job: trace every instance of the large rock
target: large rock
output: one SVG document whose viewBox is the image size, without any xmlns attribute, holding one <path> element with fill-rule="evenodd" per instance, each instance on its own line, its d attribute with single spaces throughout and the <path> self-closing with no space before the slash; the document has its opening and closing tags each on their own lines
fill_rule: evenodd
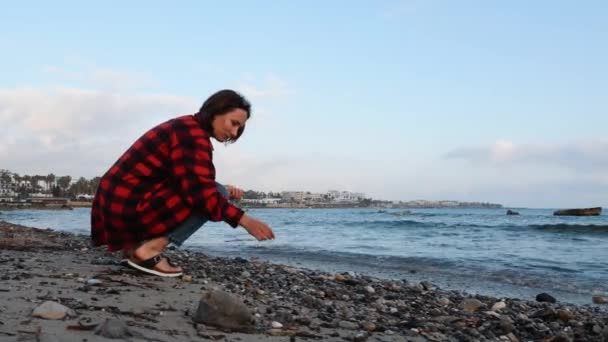
<svg viewBox="0 0 608 342">
<path fill-rule="evenodd" d="M 204 292 L 200 301 L 196 312 L 193 318 L 194 322 L 201 323 L 231 330 L 246 331 L 250 330 L 254 327 L 255 320 L 249 308 L 236 296 L 222 290 L 215 289 Z"/>
<path fill-rule="evenodd" d="M 569 209 L 558 210 L 554 212 L 554 215 L 559 216 L 597 216 L 601 214 L 602 208 L 600 207 L 595 207 L 591 208 Z"/>
</svg>

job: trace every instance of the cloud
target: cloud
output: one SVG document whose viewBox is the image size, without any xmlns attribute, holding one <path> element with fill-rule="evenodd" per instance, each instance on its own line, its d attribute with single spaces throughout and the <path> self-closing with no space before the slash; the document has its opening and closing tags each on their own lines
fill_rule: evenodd
<svg viewBox="0 0 608 342">
<path fill-rule="evenodd" d="M 214 156 L 214 161 L 218 176 L 218 181 L 232 183 L 248 189 L 254 189 L 268 191 L 309 191 L 324 192 L 330 189 L 339 189 L 359 192 L 369 190 L 369 187 L 382 182 L 383 180 L 369 177 L 374 174 L 373 165 L 367 166 L 363 161 L 332 155 L 313 155 L 309 154 L 289 155 L 263 155 L 247 153 L 247 146 L 232 145 L 226 148 L 218 147 Z"/>
<path fill-rule="evenodd" d="M 452 163 L 451 170 L 459 175 L 460 181 L 454 184 L 468 185 L 467 190 L 455 185 L 451 190 L 461 198 L 468 199 L 478 198 L 510 205 L 536 207 L 587 206 L 606 205 L 605 192 L 608 187 L 608 139 L 594 139 L 589 141 L 557 144 L 518 144 L 508 141 L 498 141 L 492 145 L 454 149 L 444 156 L 443 162 Z M 455 160 L 465 161 L 465 164 L 453 164 Z M 449 189 L 444 193 L 449 193 Z"/>
<path fill-rule="evenodd" d="M 517 144 L 507 141 L 498 141 L 492 145 L 486 146 L 459 148 L 452 150 L 444 156 L 448 159 L 461 159 L 477 165 L 500 167 L 511 166 L 538 165 L 542 166 L 561 167 L 574 170 L 585 171 L 608 171 L 608 140 L 598 139 L 584 142 L 557 144 Z"/>
<path fill-rule="evenodd" d="M 83 176 L 88 177 L 99 176 L 144 132 L 159 123 L 179 115 L 193 112 L 200 107 L 200 99 L 161 93 L 152 93 L 141 90 L 144 86 L 155 82 L 145 74 L 101 68 L 81 62 L 69 67 L 44 66 L 43 72 L 55 79 L 51 86 L 7 88 L 0 88 L 0 166 L 19 173 L 66 174 L 76 177 Z M 254 125 L 274 125 L 272 105 L 274 100 L 292 94 L 286 82 L 275 76 L 271 75 L 260 80 L 250 75 L 239 83 L 238 89 L 248 97 L 255 100 Z"/>
<path fill-rule="evenodd" d="M 161 94 L 134 94 L 91 89 L 58 87 L 0 89 L 0 164 L 16 171 L 24 173 L 34 172 L 63 172 L 74 176 L 81 175 L 92 176 L 101 174 L 129 144 L 147 129 L 173 116 L 190 112 L 196 107 L 197 100 L 183 97 Z"/>
</svg>

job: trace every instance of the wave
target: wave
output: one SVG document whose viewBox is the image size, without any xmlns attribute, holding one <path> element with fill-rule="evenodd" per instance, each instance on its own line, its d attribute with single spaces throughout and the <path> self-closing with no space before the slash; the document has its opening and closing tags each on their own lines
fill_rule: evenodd
<svg viewBox="0 0 608 342">
<path fill-rule="evenodd" d="M 586 233 L 603 234 L 608 233 L 608 225 L 582 224 L 539 224 L 535 225 L 531 225 L 527 226 L 529 228 L 543 231 L 554 232 L 581 233 Z"/>
<path fill-rule="evenodd" d="M 383 228 L 470 228 L 474 229 L 481 228 L 493 229 L 522 230 L 531 229 L 549 232 L 581 233 L 604 234 L 608 234 L 608 225 L 598 224 L 569 224 L 565 223 L 551 224 L 530 224 L 526 225 L 484 224 L 462 223 L 428 222 L 413 220 L 393 220 L 389 221 L 378 220 L 374 221 L 370 221 L 348 222 L 347 224 L 354 227 L 359 226 Z"/>
</svg>

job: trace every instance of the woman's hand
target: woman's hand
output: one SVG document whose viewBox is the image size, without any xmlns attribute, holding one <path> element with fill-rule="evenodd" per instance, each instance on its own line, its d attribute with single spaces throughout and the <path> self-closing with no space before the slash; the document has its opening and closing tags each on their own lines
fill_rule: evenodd
<svg viewBox="0 0 608 342">
<path fill-rule="evenodd" d="M 238 200 L 242 198 L 243 194 L 243 190 L 234 186 L 230 185 L 225 185 L 225 187 L 228 191 L 230 196 L 230 199 Z"/>
<path fill-rule="evenodd" d="M 240 220 L 239 225 L 243 226 L 247 231 L 251 235 L 260 241 L 265 240 L 274 239 L 275 236 L 271 228 L 265 223 L 261 221 L 248 216 L 248 215 L 244 214 Z"/>
</svg>

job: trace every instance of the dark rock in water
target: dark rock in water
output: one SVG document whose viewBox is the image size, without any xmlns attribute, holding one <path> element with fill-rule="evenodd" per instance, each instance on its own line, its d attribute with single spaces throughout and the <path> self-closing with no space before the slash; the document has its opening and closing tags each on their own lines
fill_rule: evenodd
<svg viewBox="0 0 608 342">
<path fill-rule="evenodd" d="M 511 210 L 507 210 L 506 216 L 507 215 L 519 215 L 519 213 L 515 211 Z"/>
<path fill-rule="evenodd" d="M 242 331 L 252 330 L 255 321 L 251 312 L 247 306 L 237 297 L 227 292 L 215 289 L 204 293 L 201 299 L 197 310 L 193 318 L 194 322 L 230 329 Z"/>
<path fill-rule="evenodd" d="M 543 302 L 556 303 L 556 299 L 552 296 L 546 293 L 541 293 L 536 296 L 536 301 L 541 302 Z"/>
<path fill-rule="evenodd" d="M 597 216 L 601 214 L 602 208 L 600 207 L 596 207 L 592 208 L 570 209 L 559 210 L 555 211 L 553 215 L 560 216 Z"/>
</svg>

